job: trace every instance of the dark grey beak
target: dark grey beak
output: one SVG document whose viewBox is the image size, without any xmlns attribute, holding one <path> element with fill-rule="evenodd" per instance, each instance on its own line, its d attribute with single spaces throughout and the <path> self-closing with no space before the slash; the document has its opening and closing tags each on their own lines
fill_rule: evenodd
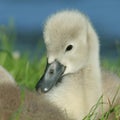
<svg viewBox="0 0 120 120">
<path fill-rule="evenodd" d="M 56 60 L 50 64 L 47 64 L 45 72 L 42 77 L 39 81 L 36 86 L 36 88 L 37 92 L 40 88 L 41 90 L 41 92 L 46 93 L 47 92 L 54 86 L 59 82 L 62 77 L 63 74 L 65 70 L 65 66 L 64 66 Z"/>
</svg>

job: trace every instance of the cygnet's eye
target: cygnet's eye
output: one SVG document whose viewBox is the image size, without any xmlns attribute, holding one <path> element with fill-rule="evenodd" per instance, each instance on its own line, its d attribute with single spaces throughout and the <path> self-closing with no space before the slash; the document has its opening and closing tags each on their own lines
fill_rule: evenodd
<svg viewBox="0 0 120 120">
<path fill-rule="evenodd" d="M 72 50 L 73 46 L 74 45 L 68 45 L 66 48 L 65 52 L 66 50 L 66 52 Z"/>
</svg>

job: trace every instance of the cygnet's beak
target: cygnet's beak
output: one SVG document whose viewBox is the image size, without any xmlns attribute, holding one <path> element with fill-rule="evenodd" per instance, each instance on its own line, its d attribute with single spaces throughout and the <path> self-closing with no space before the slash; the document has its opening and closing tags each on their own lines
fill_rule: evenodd
<svg viewBox="0 0 120 120">
<path fill-rule="evenodd" d="M 39 91 L 37 90 L 41 90 L 41 92 L 46 93 L 47 92 L 60 81 L 65 70 L 65 66 L 61 64 L 61 63 L 56 60 L 50 64 L 47 63 L 47 65 L 45 71 L 43 75 L 39 81 L 36 86 L 36 90 Z"/>
</svg>

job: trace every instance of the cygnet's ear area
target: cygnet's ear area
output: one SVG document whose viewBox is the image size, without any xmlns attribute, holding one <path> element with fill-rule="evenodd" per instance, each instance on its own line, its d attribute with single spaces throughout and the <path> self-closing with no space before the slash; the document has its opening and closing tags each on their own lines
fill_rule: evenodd
<svg viewBox="0 0 120 120">
<path fill-rule="evenodd" d="M 49 63 L 55 60 L 55 59 L 57 60 L 66 67 L 66 69 L 65 73 L 73 73 L 77 71 L 83 67 L 86 64 L 88 55 L 88 51 L 87 34 L 87 19 L 84 15 L 77 11 L 62 11 L 64 12 L 60 12 L 54 15 L 49 18 L 45 25 L 44 32 L 44 38 L 47 50 L 47 54 Z"/>
</svg>

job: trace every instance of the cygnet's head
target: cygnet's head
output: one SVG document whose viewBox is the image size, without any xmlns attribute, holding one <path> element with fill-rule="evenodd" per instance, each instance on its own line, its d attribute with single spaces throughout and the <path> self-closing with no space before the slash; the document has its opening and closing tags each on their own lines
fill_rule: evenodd
<svg viewBox="0 0 120 120">
<path fill-rule="evenodd" d="M 48 20 L 45 25 L 44 32 L 44 39 L 46 46 L 47 50 L 48 66 L 45 72 L 45 73 L 40 81 L 42 81 L 37 84 L 37 88 L 41 87 L 44 92 L 48 92 L 61 78 L 62 80 L 61 76 L 66 75 L 77 72 L 78 71 L 86 66 L 88 60 L 89 54 L 89 47 L 87 39 L 88 39 L 88 20 L 84 15 L 77 11 L 61 11 L 63 12 L 58 12 L 58 13 L 51 16 Z"/>
<path fill-rule="evenodd" d="M 63 11 L 65 12 L 61 12 L 54 15 L 49 19 L 48 20 L 45 26 L 44 34 L 44 38 L 47 50 L 48 62 L 48 63 L 52 63 L 55 60 L 57 60 L 66 67 L 65 73 L 63 74 L 72 73 L 73 73 L 77 71 L 81 68 L 86 64 L 88 48 L 87 41 L 87 22 L 84 16 L 81 14 L 77 12 L 73 11 Z"/>
</svg>

